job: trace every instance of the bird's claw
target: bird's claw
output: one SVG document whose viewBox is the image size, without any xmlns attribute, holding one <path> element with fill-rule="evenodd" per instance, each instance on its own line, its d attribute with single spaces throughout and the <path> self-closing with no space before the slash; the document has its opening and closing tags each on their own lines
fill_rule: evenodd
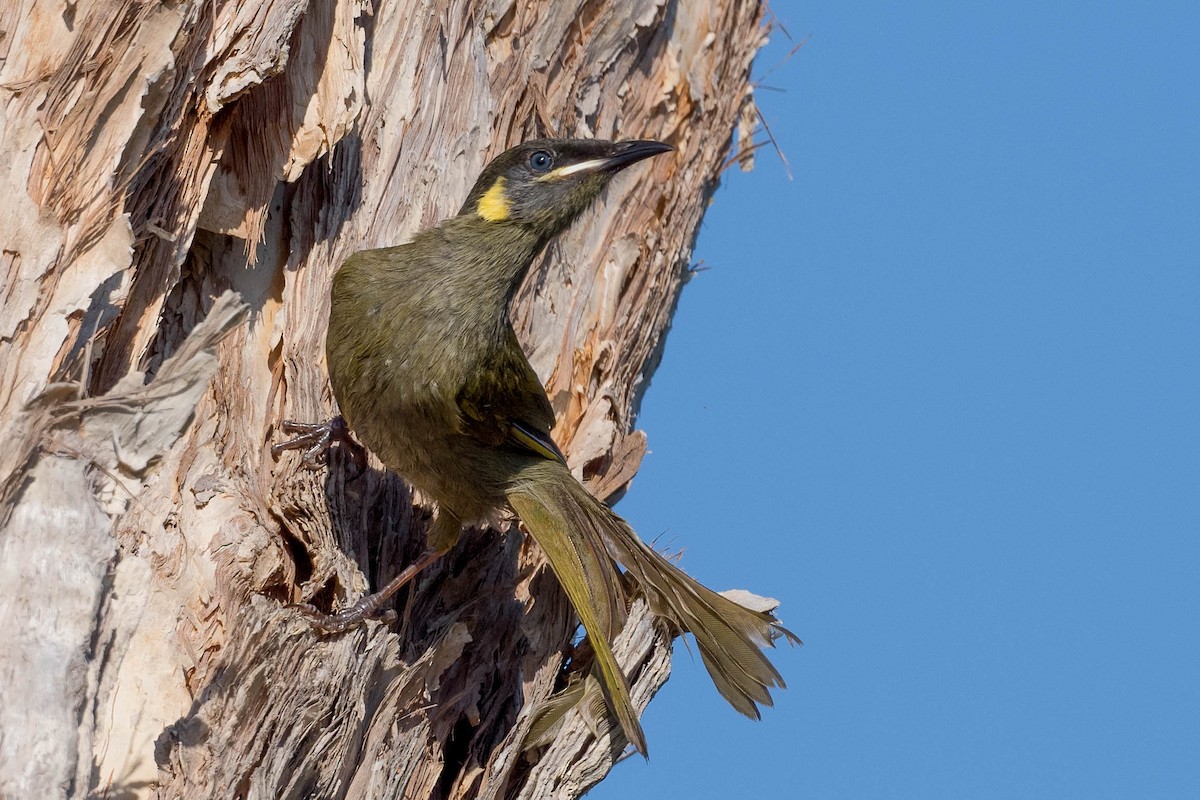
<svg viewBox="0 0 1200 800">
<path fill-rule="evenodd" d="M 337 635 L 360 626 L 370 619 L 377 619 L 385 624 L 389 624 L 397 618 L 394 609 L 382 610 L 371 607 L 374 595 L 368 595 L 352 605 L 333 614 L 325 614 L 311 604 L 304 603 L 289 606 L 304 616 L 318 633 L 325 635 Z"/>
<path fill-rule="evenodd" d="M 422 556 L 403 570 L 378 592 L 364 596 L 350 606 L 334 614 L 325 614 L 309 604 L 298 604 L 290 606 L 304 615 L 319 633 L 330 635 L 339 634 L 363 624 L 366 620 L 376 618 L 388 623 L 396 619 L 396 611 L 382 608 L 395 594 L 418 574 L 441 556 L 441 550 L 427 550 Z"/>
<path fill-rule="evenodd" d="M 311 468 L 322 465 L 327 461 L 328 451 L 333 437 L 330 423 L 305 423 L 292 420 L 284 420 L 280 427 L 283 432 L 289 434 L 298 434 L 294 438 L 272 445 L 271 452 L 277 458 L 283 451 L 304 449 L 302 460 L 305 465 Z"/>
<path fill-rule="evenodd" d="M 302 422 L 294 420 L 283 420 L 280 425 L 281 430 L 288 434 L 294 434 L 294 438 L 272 445 L 271 450 L 273 456 L 277 457 L 283 452 L 289 450 L 303 450 L 302 463 L 307 469 L 318 469 L 327 463 L 330 449 L 335 443 L 346 447 L 355 470 L 355 478 L 366 469 L 366 457 L 364 448 L 354 440 L 343 417 L 336 416 L 327 421 L 319 423 Z"/>
</svg>

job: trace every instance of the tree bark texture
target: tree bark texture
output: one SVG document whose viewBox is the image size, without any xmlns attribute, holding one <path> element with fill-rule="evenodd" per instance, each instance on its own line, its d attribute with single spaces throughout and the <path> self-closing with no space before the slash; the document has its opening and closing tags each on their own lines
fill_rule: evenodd
<svg viewBox="0 0 1200 800">
<path fill-rule="evenodd" d="M 550 733 L 529 734 L 589 665 L 571 609 L 537 549 L 511 524 L 472 532 L 398 599 L 395 618 L 336 637 L 319 637 L 287 603 L 309 601 L 328 610 L 384 582 L 420 553 L 429 510 L 377 462 L 353 481 L 335 454 L 328 470 L 304 471 L 295 455 L 271 458 L 281 418 L 322 419 L 334 413 L 323 357 L 330 275 L 351 251 L 397 243 L 456 211 L 481 167 L 507 146 L 535 135 L 662 139 L 679 149 L 616 181 L 599 204 L 548 250 L 515 301 L 514 321 L 558 413 L 557 439 L 593 492 L 610 499 L 627 486 L 645 450 L 645 436 L 631 428 L 639 394 L 656 362 L 703 211 L 730 156 L 732 132 L 754 118 L 749 65 L 765 34 L 755 0 L 518 1 L 218 0 L 16 0 L 0 8 L 0 288 L 0 481 L 0 791 L 5 797 L 576 798 L 607 773 L 625 744 L 600 709 L 577 703 Z M 668 676 L 671 632 L 657 628 L 639 602 L 616 648 L 642 708 Z"/>
</svg>

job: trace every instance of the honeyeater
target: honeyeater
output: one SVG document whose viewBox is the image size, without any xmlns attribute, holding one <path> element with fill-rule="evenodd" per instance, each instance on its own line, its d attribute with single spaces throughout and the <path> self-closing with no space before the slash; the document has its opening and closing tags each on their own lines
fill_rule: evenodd
<svg viewBox="0 0 1200 800">
<path fill-rule="evenodd" d="M 617 564 L 623 565 L 655 614 L 695 636 L 701 657 L 719 691 L 738 711 L 757 719 L 759 704 L 771 705 L 770 689 L 784 683 L 762 650 L 779 634 L 790 636 L 771 614 L 747 608 L 701 585 L 641 541 L 625 522 L 594 497 L 573 476 L 551 434 L 555 416 L 544 389 L 518 342 L 509 318 L 509 303 L 540 250 L 588 207 L 615 174 L 641 160 L 674 149 L 657 141 L 528 140 L 504 152 L 484 169 L 457 215 L 418 234 L 407 244 L 358 252 L 348 258 L 334 277 L 326 348 L 331 384 L 345 423 L 382 462 L 437 502 L 438 512 L 428 534 L 430 551 L 380 592 L 317 624 L 327 631 L 340 631 L 363 620 L 419 569 L 454 546 L 462 527 L 505 507 L 513 510 L 542 550 L 579 616 L 594 649 L 597 677 L 626 738 L 643 754 L 647 748 L 627 682 L 610 646 L 624 621 L 630 599 Z M 329 428 L 292 424 L 291 430 L 307 433 L 294 444 L 327 443 Z"/>
</svg>

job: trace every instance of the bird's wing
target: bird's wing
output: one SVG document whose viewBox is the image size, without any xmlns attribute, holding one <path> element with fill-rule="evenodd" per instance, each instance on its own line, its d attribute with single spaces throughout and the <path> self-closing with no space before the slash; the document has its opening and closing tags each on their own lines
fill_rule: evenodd
<svg viewBox="0 0 1200 800">
<path fill-rule="evenodd" d="M 554 422 L 554 413 L 541 382 L 527 360 L 514 334 L 509 329 L 506 344 L 486 368 L 475 371 L 456 397 L 464 432 L 495 447 L 515 446 L 548 459 L 566 463 L 565 457 L 550 435 Z"/>
</svg>

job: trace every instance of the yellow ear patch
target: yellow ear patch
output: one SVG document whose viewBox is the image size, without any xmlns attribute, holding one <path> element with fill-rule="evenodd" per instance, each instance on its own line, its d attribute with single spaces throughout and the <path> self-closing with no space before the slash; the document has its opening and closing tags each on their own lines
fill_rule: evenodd
<svg viewBox="0 0 1200 800">
<path fill-rule="evenodd" d="M 510 213 L 510 203 L 505 190 L 506 182 L 505 177 L 499 177 L 493 185 L 480 198 L 477 204 L 477 214 L 490 222 L 499 222 L 508 218 Z"/>
</svg>

